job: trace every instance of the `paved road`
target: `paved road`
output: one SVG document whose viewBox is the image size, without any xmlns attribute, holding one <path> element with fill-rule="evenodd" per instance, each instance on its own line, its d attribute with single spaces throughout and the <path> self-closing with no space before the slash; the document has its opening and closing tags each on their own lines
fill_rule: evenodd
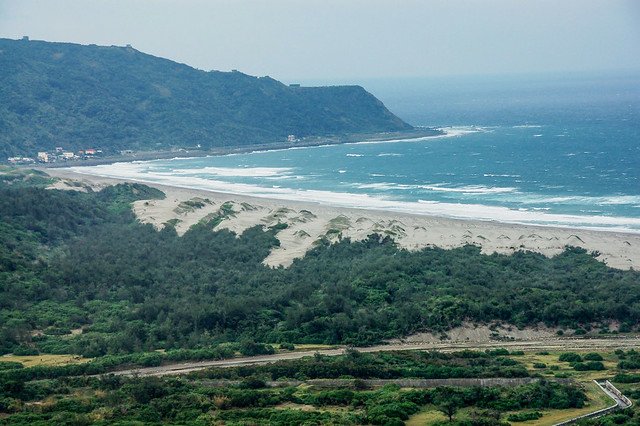
<svg viewBox="0 0 640 426">
<path fill-rule="evenodd" d="M 600 381 L 602 382 L 597 382 L 601 389 L 611 398 L 615 401 L 617 405 L 620 409 L 624 409 L 628 408 L 632 405 L 631 401 L 609 382 L 607 381 Z"/>
<path fill-rule="evenodd" d="M 393 344 L 359 348 L 354 348 L 359 351 L 368 353 L 375 352 L 413 350 L 434 350 L 448 352 L 466 350 L 480 350 L 500 348 L 506 348 L 510 350 L 540 351 L 544 350 L 551 351 L 631 349 L 640 347 L 640 336 L 632 337 L 582 339 L 572 338 L 558 338 L 541 340 L 519 341 L 503 341 L 476 343 L 470 342 L 450 342 L 428 343 Z M 111 374 L 127 376 L 159 376 L 184 374 L 212 367 L 225 368 L 246 365 L 258 365 L 271 363 L 283 360 L 291 360 L 311 356 L 316 353 L 329 356 L 344 354 L 345 348 L 311 351 L 299 351 L 251 357 L 242 357 L 222 360 L 193 362 L 124 370 L 114 372 Z"/>
</svg>

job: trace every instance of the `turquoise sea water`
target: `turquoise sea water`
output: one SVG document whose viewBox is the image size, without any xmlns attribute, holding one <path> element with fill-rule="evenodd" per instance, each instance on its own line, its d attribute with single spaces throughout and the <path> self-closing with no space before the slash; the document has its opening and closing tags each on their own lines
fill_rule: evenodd
<svg viewBox="0 0 640 426">
<path fill-rule="evenodd" d="M 640 78 L 630 75 L 604 76 L 539 77 L 379 81 L 364 86 L 381 98 L 389 108 L 411 124 L 444 128 L 449 136 L 425 139 L 303 148 L 202 158 L 179 159 L 76 168 L 82 172 L 243 194 L 318 202 L 336 205 L 510 222 L 611 229 L 640 232 Z"/>
</svg>

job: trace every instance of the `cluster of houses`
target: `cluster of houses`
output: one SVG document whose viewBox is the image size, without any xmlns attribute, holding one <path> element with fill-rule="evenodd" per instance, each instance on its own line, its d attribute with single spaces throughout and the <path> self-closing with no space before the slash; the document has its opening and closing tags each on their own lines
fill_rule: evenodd
<svg viewBox="0 0 640 426">
<path fill-rule="evenodd" d="M 48 152 L 44 151 L 38 152 L 36 158 L 17 156 L 19 157 L 9 157 L 8 162 L 12 164 L 27 164 L 39 162 L 40 163 L 52 163 L 62 161 L 84 160 L 94 158 L 102 154 L 102 150 L 93 148 L 89 149 L 79 150 L 78 152 L 68 151 L 61 147 L 56 147 L 54 151 Z"/>
</svg>

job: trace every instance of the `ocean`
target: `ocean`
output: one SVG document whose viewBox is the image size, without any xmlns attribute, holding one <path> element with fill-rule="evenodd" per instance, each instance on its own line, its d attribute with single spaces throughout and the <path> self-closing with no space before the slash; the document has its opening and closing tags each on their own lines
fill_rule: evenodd
<svg viewBox="0 0 640 426">
<path fill-rule="evenodd" d="M 246 195 L 324 203 L 336 206 L 390 210 L 417 214 L 529 224 L 611 230 L 640 233 L 640 75 L 622 74 L 604 75 L 533 76 L 380 80 L 364 82 L 365 87 L 384 102 L 390 110 L 412 125 L 442 128 L 448 135 L 430 138 L 309 147 L 208 157 L 150 161 L 74 168 L 78 172 Z"/>
</svg>

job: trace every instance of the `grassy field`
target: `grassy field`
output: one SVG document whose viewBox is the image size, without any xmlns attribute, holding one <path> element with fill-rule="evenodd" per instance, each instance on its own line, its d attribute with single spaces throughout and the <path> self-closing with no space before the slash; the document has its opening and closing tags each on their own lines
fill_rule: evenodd
<svg viewBox="0 0 640 426">
<path fill-rule="evenodd" d="M 542 418 L 525 422 L 511 423 L 521 425 L 550 426 L 569 419 L 596 411 L 610 406 L 614 404 L 613 400 L 608 397 L 593 381 L 583 383 L 589 401 L 585 407 L 578 409 L 552 410 L 537 410 L 544 414 Z M 533 410 L 524 410 L 528 412 Z"/>
<path fill-rule="evenodd" d="M 295 344 L 295 351 L 308 351 L 317 350 L 334 349 L 338 347 L 338 346 L 333 345 L 317 344 Z"/>
<path fill-rule="evenodd" d="M 562 352 L 539 353 L 527 352 L 523 355 L 513 355 L 509 357 L 524 364 L 529 371 L 540 374 L 545 377 L 553 377 L 558 375 L 572 378 L 583 386 L 589 400 L 585 407 L 578 409 L 554 410 L 537 410 L 544 414 L 542 418 L 525 422 L 513 422 L 514 425 L 531 426 L 550 426 L 568 419 L 590 413 L 610 406 L 614 403 L 592 380 L 610 376 L 615 374 L 617 360 L 614 354 L 599 353 L 605 358 L 603 362 L 607 370 L 603 371 L 575 371 L 568 362 L 559 362 L 559 357 Z M 433 406 L 426 406 L 424 410 L 414 415 L 405 423 L 409 426 L 421 426 L 447 420 L 445 416 Z M 456 418 L 461 419 L 467 418 L 471 408 L 461 410 L 456 414 Z M 535 363 L 545 363 L 546 368 L 534 368 Z M 511 411 L 503 416 L 504 421 L 509 414 L 515 414 Z M 587 352 L 577 352 L 583 355 Z M 528 409 L 522 411 L 534 411 Z"/>
<path fill-rule="evenodd" d="M 537 353 L 532 352 L 519 356 L 509 356 L 512 358 L 524 364 L 528 370 L 539 373 L 547 377 L 553 377 L 558 374 L 565 375 L 580 382 L 588 382 L 595 379 L 599 379 L 612 374 L 609 372 L 615 370 L 617 362 L 616 355 L 604 353 L 600 353 L 604 358 L 605 371 L 575 371 L 568 362 L 560 362 L 558 359 L 563 352 L 551 352 L 547 354 Z M 539 369 L 533 367 L 534 363 L 541 363 L 546 364 L 547 368 Z M 575 351 L 582 355 L 588 352 Z"/>
<path fill-rule="evenodd" d="M 22 363 L 24 367 L 43 366 L 59 366 L 71 364 L 75 364 L 87 362 L 91 360 L 91 358 L 83 358 L 79 356 L 71 355 L 60 355 L 43 354 L 39 355 L 27 356 L 5 355 L 0 357 L 0 361 L 14 362 L 18 362 Z"/>
<path fill-rule="evenodd" d="M 441 421 L 446 421 L 447 419 L 443 414 L 432 406 L 428 406 L 425 410 L 418 413 L 410 417 L 405 423 L 406 426 L 421 426 L 430 424 Z"/>
</svg>

